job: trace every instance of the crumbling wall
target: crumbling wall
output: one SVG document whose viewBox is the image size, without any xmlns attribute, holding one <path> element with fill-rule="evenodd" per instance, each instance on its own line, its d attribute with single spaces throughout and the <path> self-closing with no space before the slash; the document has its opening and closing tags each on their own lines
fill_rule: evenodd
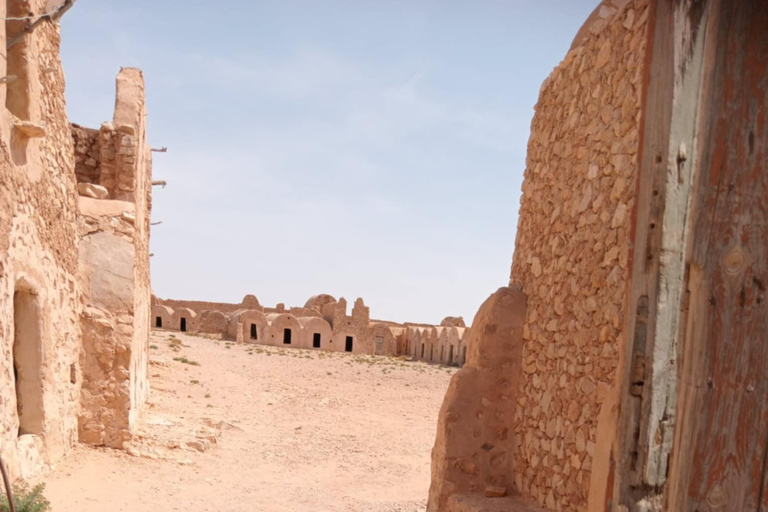
<svg viewBox="0 0 768 512">
<path fill-rule="evenodd" d="M 75 151 L 75 172 L 78 183 L 89 183 L 100 185 L 101 173 L 101 147 L 98 130 L 82 127 L 76 124 L 71 124 L 72 137 Z"/>
<path fill-rule="evenodd" d="M 199 315 L 198 332 L 212 334 L 219 334 L 226 335 L 229 319 L 227 315 L 219 311 L 213 310 L 205 310 Z"/>
<path fill-rule="evenodd" d="M 43 23 L 8 54 L 5 49 L 6 38 L 2 37 L 4 58 L 0 60 L 0 76 L 16 75 L 17 81 L 0 87 L 0 242 L 0 450 L 13 476 L 31 476 L 47 463 L 59 460 L 76 440 L 80 374 L 78 364 L 78 351 L 80 344 L 76 225 L 77 198 L 73 155 L 64 97 L 64 77 L 59 56 L 59 30 L 56 24 Z M 19 436 L 19 420 L 14 372 L 14 343 L 20 329 L 33 328 L 36 332 L 35 349 L 43 353 L 39 370 L 43 417 L 39 433 Z M 36 325 L 32 326 L 20 315 L 16 325 L 14 296 L 17 291 L 29 293 L 38 309 Z M 1 17 L 43 12 L 46 2 L 42 0 L 10 2 L 12 10 L 6 14 L 6 2 L 0 3 Z M 11 23 L 12 37 L 20 30 L 19 23 Z M 5 33 L 5 23 L 1 23 L 0 34 Z"/>
<path fill-rule="evenodd" d="M 134 245 L 135 227 L 133 222 L 134 204 L 127 202 L 80 197 L 79 239 L 80 278 L 85 306 L 81 319 L 83 344 L 80 360 L 84 378 L 79 419 L 79 441 L 91 444 L 121 448 L 131 437 L 130 409 L 134 406 L 131 380 L 134 325 L 134 296 L 135 292 L 134 271 L 135 250 Z"/>
<path fill-rule="evenodd" d="M 449 327 L 453 326 L 458 327 L 466 327 L 464 320 L 462 316 L 456 317 L 448 316 L 443 319 L 440 324 L 441 326 L 445 326 Z"/>
<path fill-rule="evenodd" d="M 473 322 L 474 328 L 466 364 L 451 380 L 439 416 L 436 441 L 432 453 L 432 483 L 429 496 L 429 510 L 445 511 L 452 496 L 482 492 L 489 488 L 505 490 L 513 486 L 515 464 L 519 448 L 514 441 L 514 434 L 510 421 L 514 413 L 521 374 L 524 320 L 526 312 L 526 296 L 516 289 L 502 287 L 481 306 Z"/>
<path fill-rule="evenodd" d="M 585 510 L 588 500 L 599 431 L 609 425 L 600 425 L 597 419 L 615 380 L 621 342 L 622 312 L 627 288 L 630 222 L 635 184 L 648 9 L 647 0 L 628 1 L 621 10 L 607 10 L 608 22 L 600 24 L 568 55 L 543 84 L 531 128 L 511 281 L 528 296 L 528 311 L 524 328 L 523 371 L 514 426 L 518 457 L 515 466 L 515 488 L 550 510 Z M 598 473 L 596 479 L 605 481 L 605 473 Z"/>
<path fill-rule="evenodd" d="M 82 390 L 82 410 L 79 420 L 80 440 L 87 443 L 120 447 L 131 438 L 131 430 L 149 392 L 147 378 L 151 291 L 149 269 L 149 246 L 151 199 L 151 160 L 146 138 L 146 110 L 144 100 L 144 83 L 141 71 L 124 67 L 117 76 L 114 123 L 104 123 L 99 131 L 100 151 L 99 183 L 104 189 L 93 187 L 82 189 L 80 193 L 98 197 L 80 197 L 80 274 L 86 308 L 82 316 L 83 346 L 81 361 L 87 381 Z M 115 151 L 111 159 L 106 157 L 107 148 L 114 147 Z M 79 130 L 72 130 L 76 148 Z"/>
<path fill-rule="evenodd" d="M 371 336 L 373 339 L 373 354 L 376 355 L 393 356 L 397 355 L 397 341 L 393 333 L 391 328 L 387 325 L 379 323 L 372 323 L 370 326 L 371 332 Z"/>
<path fill-rule="evenodd" d="M 147 116 L 145 98 L 144 79 L 141 70 L 134 68 L 122 68 L 116 79 L 116 100 L 113 121 L 121 138 L 117 153 L 120 157 L 117 199 L 135 202 L 134 269 L 134 308 L 131 371 L 132 406 L 130 410 L 130 425 L 134 424 L 149 392 L 148 375 L 148 361 L 150 326 L 151 294 L 149 246 L 152 199 L 152 163 L 150 147 L 147 141 Z"/>
<path fill-rule="evenodd" d="M 333 329 L 333 349 L 339 351 L 345 351 L 347 337 L 353 337 L 352 353 L 370 354 L 374 353 L 372 330 L 370 324 L 369 308 L 365 306 L 362 298 L 356 299 L 351 316 L 346 315 L 347 301 L 342 296 L 337 303 L 329 302 L 323 305 L 325 317 L 328 308 L 333 307 L 333 316 L 330 322 Z"/>
<path fill-rule="evenodd" d="M 239 309 L 243 309 L 240 304 L 228 303 L 223 303 L 200 301 L 192 301 L 168 299 L 162 299 L 161 301 L 163 305 L 170 307 L 174 310 L 180 308 L 187 308 L 199 314 L 207 310 L 217 310 L 226 313 L 233 313 Z"/>
</svg>

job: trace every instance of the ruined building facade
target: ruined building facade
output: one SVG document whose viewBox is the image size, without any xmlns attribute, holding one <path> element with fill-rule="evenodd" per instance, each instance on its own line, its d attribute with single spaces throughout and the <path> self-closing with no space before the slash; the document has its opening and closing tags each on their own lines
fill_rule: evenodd
<svg viewBox="0 0 768 512">
<path fill-rule="evenodd" d="M 0 313 L 0 451 L 14 476 L 28 477 L 61 458 L 77 441 L 120 447 L 129 436 L 132 424 L 145 399 L 150 288 L 149 281 L 149 231 L 151 167 L 146 139 L 143 79 L 139 70 L 122 69 L 117 81 L 117 96 L 113 122 L 103 125 L 98 136 L 111 160 L 104 159 L 86 176 L 75 170 L 81 168 L 78 133 L 66 118 L 65 82 L 59 54 L 59 27 L 47 19 L 25 34 L 26 21 L 6 21 L 2 28 L 3 48 L 19 34 L 19 42 L 8 49 L 0 67 L 5 83 L 0 86 Z M 45 13 L 45 0 L 9 0 L 0 6 L 3 18 Z"/>
<path fill-rule="evenodd" d="M 542 85 L 531 128 L 511 280 L 482 305 L 474 320 L 465 367 L 452 378 L 441 412 L 432 459 L 429 511 L 530 510 L 616 512 L 768 509 L 768 429 L 768 347 L 764 340 L 768 311 L 763 297 L 768 266 L 768 215 L 763 205 L 768 165 L 768 11 L 759 1 L 603 0 L 579 33 L 569 53 Z"/>
<path fill-rule="evenodd" d="M 446 317 L 439 326 L 425 324 L 399 323 L 371 319 L 369 309 L 359 297 L 355 302 L 350 315 L 347 315 L 347 301 L 342 297 L 337 300 L 332 295 L 322 294 L 311 297 L 303 306 L 286 309 L 284 303 L 272 308 L 262 306 L 254 295 L 247 295 L 240 304 L 155 299 L 152 309 L 152 325 L 156 328 L 221 335 L 225 339 L 242 342 L 277 346 L 347 352 L 359 354 L 394 356 L 407 356 L 412 359 L 449 365 L 463 365 L 466 355 L 466 344 L 470 331 L 461 317 Z"/>
</svg>

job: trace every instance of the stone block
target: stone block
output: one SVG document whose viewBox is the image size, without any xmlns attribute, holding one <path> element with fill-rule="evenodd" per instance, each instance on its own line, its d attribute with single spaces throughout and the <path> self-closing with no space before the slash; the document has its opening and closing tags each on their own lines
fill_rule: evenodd
<svg viewBox="0 0 768 512">
<path fill-rule="evenodd" d="M 98 185 L 90 183 L 78 183 L 78 191 L 79 195 L 96 199 L 105 199 L 109 196 L 109 192 L 105 187 Z"/>
</svg>

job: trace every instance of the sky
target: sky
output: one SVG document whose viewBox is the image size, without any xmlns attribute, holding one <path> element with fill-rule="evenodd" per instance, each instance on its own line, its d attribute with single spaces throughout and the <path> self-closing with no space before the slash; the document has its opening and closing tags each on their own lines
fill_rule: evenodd
<svg viewBox="0 0 768 512">
<path fill-rule="evenodd" d="M 167 187 L 153 189 L 152 233 L 151 279 L 154 293 L 161 298 L 237 302 L 246 294 L 255 294 L 263 305 L 302 306 L 311 295 L 326 293 L 353 301 L 362 296 L 374 319 L 437 323 L 445 316 L 464 316 L 469 324 L 480 304 L 496 289 L 508 283 L 530 124 L 541 83 L 565 55 L 576 32 L 597 3 L 593 0 L 386 0 L 273 0 L 269 1 L 81 0 L 62 18 L 62 58 L 67 80 L 68 113 L 72 122 L 96 128 L 113 117 L 116 74 L 122 65 L 142 68 L 146 82 L 149 144 L 168 148 L 168 153 L 154 153 L 153 179 L 168 181 Z"/>
</svg>

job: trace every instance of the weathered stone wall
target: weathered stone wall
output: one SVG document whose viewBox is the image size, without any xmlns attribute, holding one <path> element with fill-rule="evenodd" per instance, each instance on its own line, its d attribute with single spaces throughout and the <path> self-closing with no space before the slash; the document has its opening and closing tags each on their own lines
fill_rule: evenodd
<svg viewBox="0 0 768 512">
<path fill-rule="evenodd" d="M 130 413 L 132 406 L 132 371 L 134 324 L 134 295 L 136 290 L 134 274 L 135 247 L 134 204 L 126 201 L 104 200 L 81 197 L 79 225 L 80 237 L 80 281 L 86 306 L 81 317 L 83 338 L 83 347 L 80 360 L 84 378 L 79 419 L 79 437 L 81 442 L 119 448 L 130 439 Z"/>
<path fill-rule="evenodd" d="M 44 463 L 59 460 L 76 440 L 80 378 L 78 355 L 80 345 L 79 302 L 76 226 L 77 199 L 73 154 L 64 98 L 64 77 L 59 56 L 59 32 L 56 24 L 43 23 L 0 61 L 0 76 L 17 75 L 14 86 L 0 86 L 0 450 L 14 476 L 31 476 Z M 14 347 L 14 340 L 24 343 L 26 348 L 45 355 L 33 371 L 39 379 L 42 419 L 37 432 L 19 437 L 19 413 L 13 362 L 22 356 Z M 46 1 L 31 0 L 27 2 L 10 2 L 12 16 L 44 11 Z M 26 293 L 37 314 L 31 316 L 17 315 L 22 305 L 13 298 L 16 292 Z M 29 372 L 29 368 L 18 368 L 20 380 Z M 6 2 L 1 2 L 0 15 L 6 16 Z M 23 402 L 29 406 L 31 397 L 22 397 Z M 4 25 L 0 23 L 0 34 L 5 35 Z M 20 27 L 11 25 L 14 36 Z M 33 340 L 24 335 L 33 330 Z"/>
<path fill-rule="evenodd" d="M 75 154 L 75 172 L 78 183 L 89 183 L 100 185 L 101 171 L 101 147 L 99 135 L 99 130 L 83 127 L 76 124 L 71 124 L 71 128 Z"/>
<path fill-rule="evenodd" d="M 150 325 L 151 293 L 149 248 L 152 199 L 152 162 L 150 148 L 147 139 L 147 119 L 144 78 L 141 70 L 133 68 L 122 68 L 116 79 L 116 100 L 113 122 L 120 137 L 118 148 L 119 174 L 116 197 L 135 203 L 134 272 L 133 332 L 130 369 L 131 406 L 130 413 L 130 426 L 134 424 L 149 392 L 148 377 L 148 360 Z"/>
<path fill-rule="evenodd" d="M 173 311 L 170 307 L 162 305 L 153 305 L 151 309 L 151 326 L 154 328 L 163 328 L 167 329 L 171 327 L 171 324 L 173 315 Z"/>
<path fill-rule="evenodd" d="M 498 290 L 481 306 L 473 322 L 475 329 L 471 336 L 466 364 L 452 379 L 440 412 L 436 439 L 432 455 L 432 481 L 429 497 L 429 510 L 442 512 L 447 509 L 451 496 L 484 492 L 487 488 L 506 490 L 513 487 L 514 472 L 518 449 L 510 423 L 516 406 L 515 396 L 518 391 L 521 375 L 524 319 L 526 311 L 526 298 L 519 290 L 509 287 Z M 509 506 L 508 510 L 518 510 Z"/>
<path fill-rule="evenodd" d="M 289 327 L 284 320 L 289 317 L 292 330 L 296 331 L 290 346 L 296 348 L 312 348 L 312 338 L 315 332 L 321 333 L 321 350 L 346 351 L 346 337 L 351 336 L 353 340 L 352 353 L 393 356 L 405 354 L 413 331 L 425 330 L 425 336 L 434 336 L 433 361 L 447 364 L 463 364 L 469 330 L 463 327 L 410 324 L 404 325 L 389 321 L 371 320 L 369 309 L 361 298 L 356 299 L 351 315 L 347 315 L 347 302 L 343 297 L 338 300 L 327 294 L 310 297 L 304 307 L 287 308 L 282 303 L 273 308 L 262 306 L 254 295 L 247 295 L 240 304 L 204 302 L 153 298 L 156 304 L 153 308 L 151 323 L 154 327 L 157 315 L 162 318 L 162 329 L 178 330 L 181 316 L 187 318 L 187 331 L 220 334 L 227 339 L 245 342 L 289 347 L 283 343 L 283 329 Z M 251 323 L 256 327 L 257 339 L 251 338 Z M 461 317 L 447 317 L 454 322 L 463 324 Z M 430 360 L 429 356 L 412 358 Z M 314 331 L 307 326 L 317 326 Z"/>
<path fill-rule="evenodd" d="M 603 22 L 591 26 L 581 45 L 574 48 L 543 84 L 531 128 L 511 281 L 528 296 L 528 311 L 524 326 L 523 371 L 514 423 L 517 452 L 514 487 L 550 510 L 586 510 L 589 493 L 601 407 L 616 378 L 624 301 L 627 287 L 630 221 L 635 184 L 648 9 L 648 0 L 632 0 L 619 9 L 605 4 Z"/>
<path fill-rule="evenodd" d="M 149 244 L 151 201 L 151 160 L 146 138 L 146 116 L 143 75 L 137 69 L 123 68 L 117 76 L 114 123 L 104 123 L 97 134 L 102 143 L 100 155 L 106 154 L 103 148 L 115 146 L 117 150 L 108 166 L 105 157 L 101 159 L 99 183 L 107 189 L 110 199 L 80 198 L 80 275 L 86 308 L 82 316 L 83 332 L 83 349 L 81 361 L 86 382 L 82 390 L 82 408 L 79 420 L 80 441 L 121 448 L 131 438 L 131 430 L 146 399 L 148 388 L 147 374 L 151 292 L 149 270 Z M 77 149 L 79 130 L 73 129 L 73 138 Z"/>
<path fill-rule="evenodd" d="M 443 364 L 464 364 L 467 342 L 470 335 L 470 328 L 438 326 L 428 326 L 426 327 L 412 327 L 407 329 L 404 334 L 404 341 L 406 354 L 411 356 L 412 360 L 420 360 Z"/>
<path fill-rule="evenodd" d="M 159 299 L 159 302 L 174 309 L 185 308 L 189 309 L 199 314 L 207 310 L 216 310 L 226 314 L 230 314 L 242 309 L 250 309 L 261 310 L 265 309 L 258 305 L 251 307 L 242 303 L 224 303 L 200 301 L 194 301 L 167 299 Z"/>
<path fill-rule="evenodd" d="M 228 316 L 216 310 L 204 310 L 199 316 L 199 320 L 197 328 L 198 332 L 212 334 L 226 334 L 228 325 Z"/>
</svg>

